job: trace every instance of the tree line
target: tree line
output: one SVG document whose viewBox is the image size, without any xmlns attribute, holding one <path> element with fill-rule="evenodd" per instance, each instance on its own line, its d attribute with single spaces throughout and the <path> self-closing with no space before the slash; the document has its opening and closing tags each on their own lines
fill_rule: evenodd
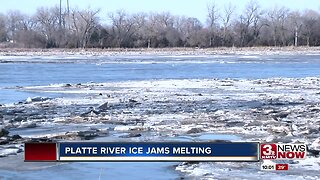
<svg viewBox="0 0 320 180">
<path fill-rule="evenodd" d="M 39 48 L 140 48 L 187 47 L 197 47 L 201 48 L 216 47 L 234 47 L 269 46 L 297 46 L 301 45 L 306 46 L 320 46 L 320 16 L 318 12 L 313 10 L 307 9 L 302 12 L 298 11 L 292 11 L 285 7 L 276 7 L 269 9 L 263 9 L 257 1 L 249 1 L 242 13 L 236 13 L 236 7 L 231 4 L 226 5 L 222 7 L 218 7 L 214 2 L 207 4 L 207 19 L 206 23 L 201 23 L 198 18 L 182 16 L 175 16 L 168 12 L 156 13 L 138 13 L 130 14 L 123 10 L 119 10 L 106 15 L 109 20 L 109 24 L 102 24 L 99 14 L 100 9 L 65 9 L 61 10 L 58 6 L 49 8 L 45 7 L 38 8 L 35 14 L 29 16 L 24 14 L 19 11 L 9 11 L 5 14 L 0 14 L 0 47 Z"/>
</svg>

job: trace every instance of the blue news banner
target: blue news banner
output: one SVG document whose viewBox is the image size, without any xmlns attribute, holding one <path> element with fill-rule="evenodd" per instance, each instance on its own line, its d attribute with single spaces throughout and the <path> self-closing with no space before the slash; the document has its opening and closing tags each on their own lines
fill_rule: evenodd
<svg viewBox="0 0 320 180">
<path fill-rule="evenodd" d="M 244 142 L 240 143 L 226 143 L 204 142 L 96 142 L 62 142 L 57 144 L 58 148 L 57 159 L 59 161 L 259 161 L 259 143 L 248 143 Z"/>
</svg>

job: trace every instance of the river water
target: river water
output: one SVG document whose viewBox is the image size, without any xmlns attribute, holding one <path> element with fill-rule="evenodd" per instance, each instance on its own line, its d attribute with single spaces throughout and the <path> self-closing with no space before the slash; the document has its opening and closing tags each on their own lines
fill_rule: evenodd
<svg viewBox="0 0 320 180">
<path fill-rule="evenodd" d="M 0 57 L 0 77 L 0 104 L 11 103 L 25 100 L 28 97 L 41 96 L 58 97 L 67 96 L 64 94 L 56 94 L 40 93 L 19 91 L 18 86 L 28 86 L 73 83 L 100 82 L 138 80 L 161 79 L 190 79 L 217 78 L 221 79 L 228 78 L 255 79 L 277 77 L 307 77 L 320 76 L 320 55 L 305 55 L 257 56 L 215 55 L 213 56 L 162 56 L 106 57 L 74 57 L 70 59 L 47 57 L 39 57 L 35 58 L 29 57 L 9 58 L 11 57 Z M 11 169 L 0 170 L 0 178 L 15 179 L 42 179 L 54 177 L 60 179 L 87 179 L 91 178 L 96 179 L 176 179 L 180 177 L 179 173 L 175 172 L 173 166 L 179 163 L 72 163 L 56 165 L 48 168 L 31 170 L 26 171 Z M 218 139 L 229 139 L 222 136 Z"/>
<path fill-rule="evenodd" d="M 277 77 L 297 77 L 318 76 L 320 71 L 320 55 L 301 55 L 291 56 L 287 55 L 277 56 L 273 55 L 267 56 L 236 56 L 232 55 L 219 56 L 183 56 L 182 57 L 176 56 L 169 57 L 165 56 L 148 56 L 120 57 L 116 58 L 112 57 L 83 57 L 68 59 L 62 62 L 61 57 L 56 59 L 51 57 L 48 62 L 48 57 L 31 59 L 28 56 L 23 62 L 21 57 L 17 60 L 6 57 L 6 63 L 0 63 L 0 103 L 8 103 L 20 101 L 33 96 L 45 96 L 45 94 L 37 94 L 9 89 L 18 86 L 28 86 L 67 83 L 101 82 L 116 81 L 162 79 L 226 78 L 240 78 L 251 79 Z M 46 94 L 54 97 L 62 95 L 56 94 Z"/>
</svg>

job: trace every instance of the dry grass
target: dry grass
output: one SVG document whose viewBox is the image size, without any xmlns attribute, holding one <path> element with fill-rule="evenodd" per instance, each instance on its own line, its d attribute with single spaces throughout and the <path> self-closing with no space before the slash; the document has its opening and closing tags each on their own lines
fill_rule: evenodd
<svg viewBox="0 0 320 180">
<path fill-rule="evenodd" d="M 226 54 L 259 54 L 263 55 L 274 54 L 312 54 L 316 54 L 320 53 L 320 47 L 311 47 L 301 46 L 297 47 L 290 46 L 286 47 L 245 47 L 241 48 L 233 47 L 204 48 L 109 48 L 101 49 L 97 48 L 77 49 L 54 48 L 50 49 L 24 48 L 0 48 L 0 55 L 15 56 L 21 56 L 28 55 L 26 56 L 39 55 L 49 56 L 52 55 L 109 55 L 113 56 L 120 55 L 203 55 Z"/>
</svg>

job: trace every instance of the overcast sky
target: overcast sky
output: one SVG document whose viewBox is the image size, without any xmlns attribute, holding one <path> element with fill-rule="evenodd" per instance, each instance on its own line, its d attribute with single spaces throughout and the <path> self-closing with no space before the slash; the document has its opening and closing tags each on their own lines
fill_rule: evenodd
<svg viewBox="0 0 320 180">
<path fill-rule="evenodd" d="M 198 18 L 200 21 L 205 22 L 207 11 L 206 7 L 208 3 L 213 1 L 207 0 L 69 0 L 70 7 L 86 8 L 88 7 L 101 9 L 100 16 L 102 20 L 106 20 L 108 12 L 112 12 L 121 9 L 125 10 L 130 13 L 141 12 L 159 12 L 168 11 L 175 15 L 184 15 Z M 37 8 L 42 6 L 49 7 L 59 4 L 59 0 L 1 0 L 0 13 L 5 13 L 9 10 L 15 9 L 27 14 L 31 14 L 35 12 Z M 297 10 L 312 9 L 318 11 L 320 10 L 320 0 L 258 0 L 259 4 L 264 8 L 271 8 L 275 6 L 284 6 L 289 8 L 292 10 Z M 250 0 L 215 0 L 218 7 L 222 9 L 224 5 L 230 2 L 237 7 L 237 13 L 242 11 L 246 3 Z M 65 5 L 67 0 L 62 0 Z"/>
</svg>

